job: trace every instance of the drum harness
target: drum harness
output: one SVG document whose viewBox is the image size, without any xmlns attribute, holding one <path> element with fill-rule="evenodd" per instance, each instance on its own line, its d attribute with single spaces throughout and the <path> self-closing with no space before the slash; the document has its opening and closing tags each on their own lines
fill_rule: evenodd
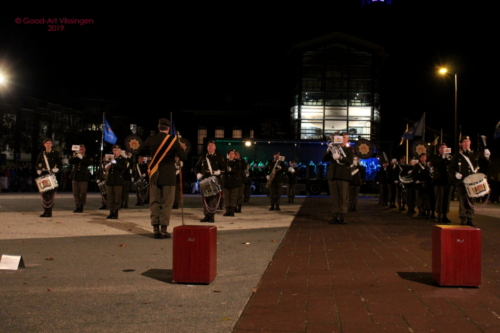
<svg viewBox="0 0 500 333">
<path fill-rule="evenodd" d="M 52 191 L 54 191 L 51 199 L 47 201 L 43 198 L 43 194 L 41 191 L 40 194 L 41 202 L 43 207 L 47 209 L 52 207 L 53 205 L 53 204 L 57 190 L 56 191 L 57 185 L 56 188 Z M 51 173 L 50 165 L 49 164 L 44 150 L 42 153 L 44 157 L 44 159 L 47 169 L 48 172 Z"/>
<path fill-rule="evenodd" d="M 203 201 L 205 206 L 207 210 L 210 214 L 214 214 L 217 210 L 220 202 L 221 197 L 220 193 L 222 192 L 220 190 L 219 192 L 219 197 L 217 203 L 214 208 L 210 208 L 207 203 L 206 200 L 206 199 L 203 195 Z M 207 165 L 208 166 L 211 176 L 213 173 L 210 161 L 209 162 L 208 153 L 206 157 Z"/>
<path fill-rule="evenodd" d="M 470 207 L 475 211 L 481 211 L 487 204 L 489 200 L 490 194 L 489 192 L 484 203 L 479 207 L 475 207 L 471 202 L 468 195 L 466 195 L 467 200 Z M 469 165 L 469 166 L 475 175 L 479 169 L 479 167 L 475 169 L 474 168 L 469 158 L 460 151 L 461 156 L 462 155 Z"/>
</svg>

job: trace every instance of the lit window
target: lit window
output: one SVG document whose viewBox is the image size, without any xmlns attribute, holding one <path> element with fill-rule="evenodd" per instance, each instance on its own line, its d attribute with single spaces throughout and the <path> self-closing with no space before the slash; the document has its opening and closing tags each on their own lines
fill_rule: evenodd
<svg viewBox="0 0 500 333">
<path fill-rule="evenodd" d="M 240 129 L 233 129 L 232 134 L 232 138 L 242 138 L 242 130 Z"/>
<path fill-rule="evenodd" d="M 215 138 L 224 138 L 224 129 L 216 129 L 215 132 Z"/>
<path fill-rule="evenodd" d="M 197 150 L 199 155 L 203 153 L 203 140 L 206 136 L 207 138 L 207 129 L 205 128 L 199 128 L 198 131 L 198 145 Z"/>
</svg>

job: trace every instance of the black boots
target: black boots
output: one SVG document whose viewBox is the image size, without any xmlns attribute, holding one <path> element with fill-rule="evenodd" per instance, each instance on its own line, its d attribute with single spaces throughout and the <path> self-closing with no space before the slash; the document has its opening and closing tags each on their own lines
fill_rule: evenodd
<svg viewBox="0 0 500 333">
<path fill-rule="evenodd" d="M 338 223 L 338 214 L 336 213 L 334 213 L 333 219 L 329 221 L 329 224 L 334 224 Z"/>
<path fill-rule="evenodd" d="M 340 213 L 338 219 L 338 224 L 343 224 L 341 225 L 348 224 L 344 221 L 345 219 L 345 213 Z"/>
<path fill-rule="evenodd" d="M 233 206 L 233 215 L 234 217 L 234 213 L 241 213 L 241 211 L 242 205 L 238 205 L 238 203 L 235 209 Z"/>
<path fill-rule="evenodd" d="M 155 225 L 153 225 L 153 231 L 155 240 L 156 239 L 160 239 L 160 232 L 159 225 L 157 224 Z"/>
<path fill-rule="evenodd" d="M 110 214 L 105 218 L 108 219 L 118 219 L 118 210 L 113 210 L 111 212 L 110 210 Z"/>
<path fill-rule="evenodd" d="M 165 225 L 161 225 L 160 238 L 161 239 L 166 239 L 171 238 L 171 234 L 167 232 L 167 226 Z"/>
<path fill-rule="evenodd" d="M 276 204 L 276 209 L 277 211 L 281 211 L 279 204 Z"/>
<path fill-rule="evenodd" d="M 216 222 L 214 220 L 214 215 L 212 214 L 207 214 L 209 215 L 205 215 L 204 219 L 201 219 L 200 222 L 207 222 L 212 223 Z"/>
<path fill-rule="evenodd" d="M 74 211 L 72 212 L 75 213 L 83 213 L 83 205 L 77 205 Z"/>
<path fill-rule="evenodd" d="M 275 210 L 275 206 L 276 205 L 272 204 L 270 209 L 268 210 L 273 211 Z"/>
<path fill-rule="evenodd" d="M 334 217 L 333 218 L 329 223 L 330 224 L 340 224 L 344 225 L 348 223 L 345 222 L 345 213 L 334 213 Z"/>
<path fill-rule="evenodd" d="M 44 208 L 44 212 L 39 216 L 41 217 L 52 217 L 52 208 Z"/>
<path fill-rule="evenodd" d="M 107 208 L 107 207 L 104 203 L 102 206 L 97 209 L 102 210 L 106 210 Z"/>
</svg>

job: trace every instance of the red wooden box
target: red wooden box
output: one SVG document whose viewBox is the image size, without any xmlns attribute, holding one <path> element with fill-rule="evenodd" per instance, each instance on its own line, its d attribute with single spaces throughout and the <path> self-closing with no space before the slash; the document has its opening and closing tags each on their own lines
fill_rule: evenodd
<svg viewBox="0 0 500 333">
<path fill-rule="evenodd" d="M 214 280 L 216 276 L 217 252 L 217 228 L 214 226 L 201 226 L 185 225 L 183 226 L 178 226 L 173 229 L 173 282 L 182 283 L 204 283 L 208 284 Z"/>
<path fill-rule="evenodd" d="M 481 229 L 469 226 L 443 225 L 436 225 L 433 227 L 432 244 L 432 276 L 440 286 L 479 286 L 481 282 Z"/>
</svg>

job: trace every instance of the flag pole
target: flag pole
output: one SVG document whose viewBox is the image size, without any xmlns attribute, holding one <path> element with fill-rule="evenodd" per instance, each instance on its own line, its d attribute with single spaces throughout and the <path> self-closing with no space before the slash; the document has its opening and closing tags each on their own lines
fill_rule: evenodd
<svg viewBox="0 0 500 333">
<path fill-rule="evenodd" d="M 407 139 L 406 142 L 406 164 L 409 164 L 409 144 Z M 406 131 L 408 131 L 408 124 L 406 124 Z"/>
</svg>

